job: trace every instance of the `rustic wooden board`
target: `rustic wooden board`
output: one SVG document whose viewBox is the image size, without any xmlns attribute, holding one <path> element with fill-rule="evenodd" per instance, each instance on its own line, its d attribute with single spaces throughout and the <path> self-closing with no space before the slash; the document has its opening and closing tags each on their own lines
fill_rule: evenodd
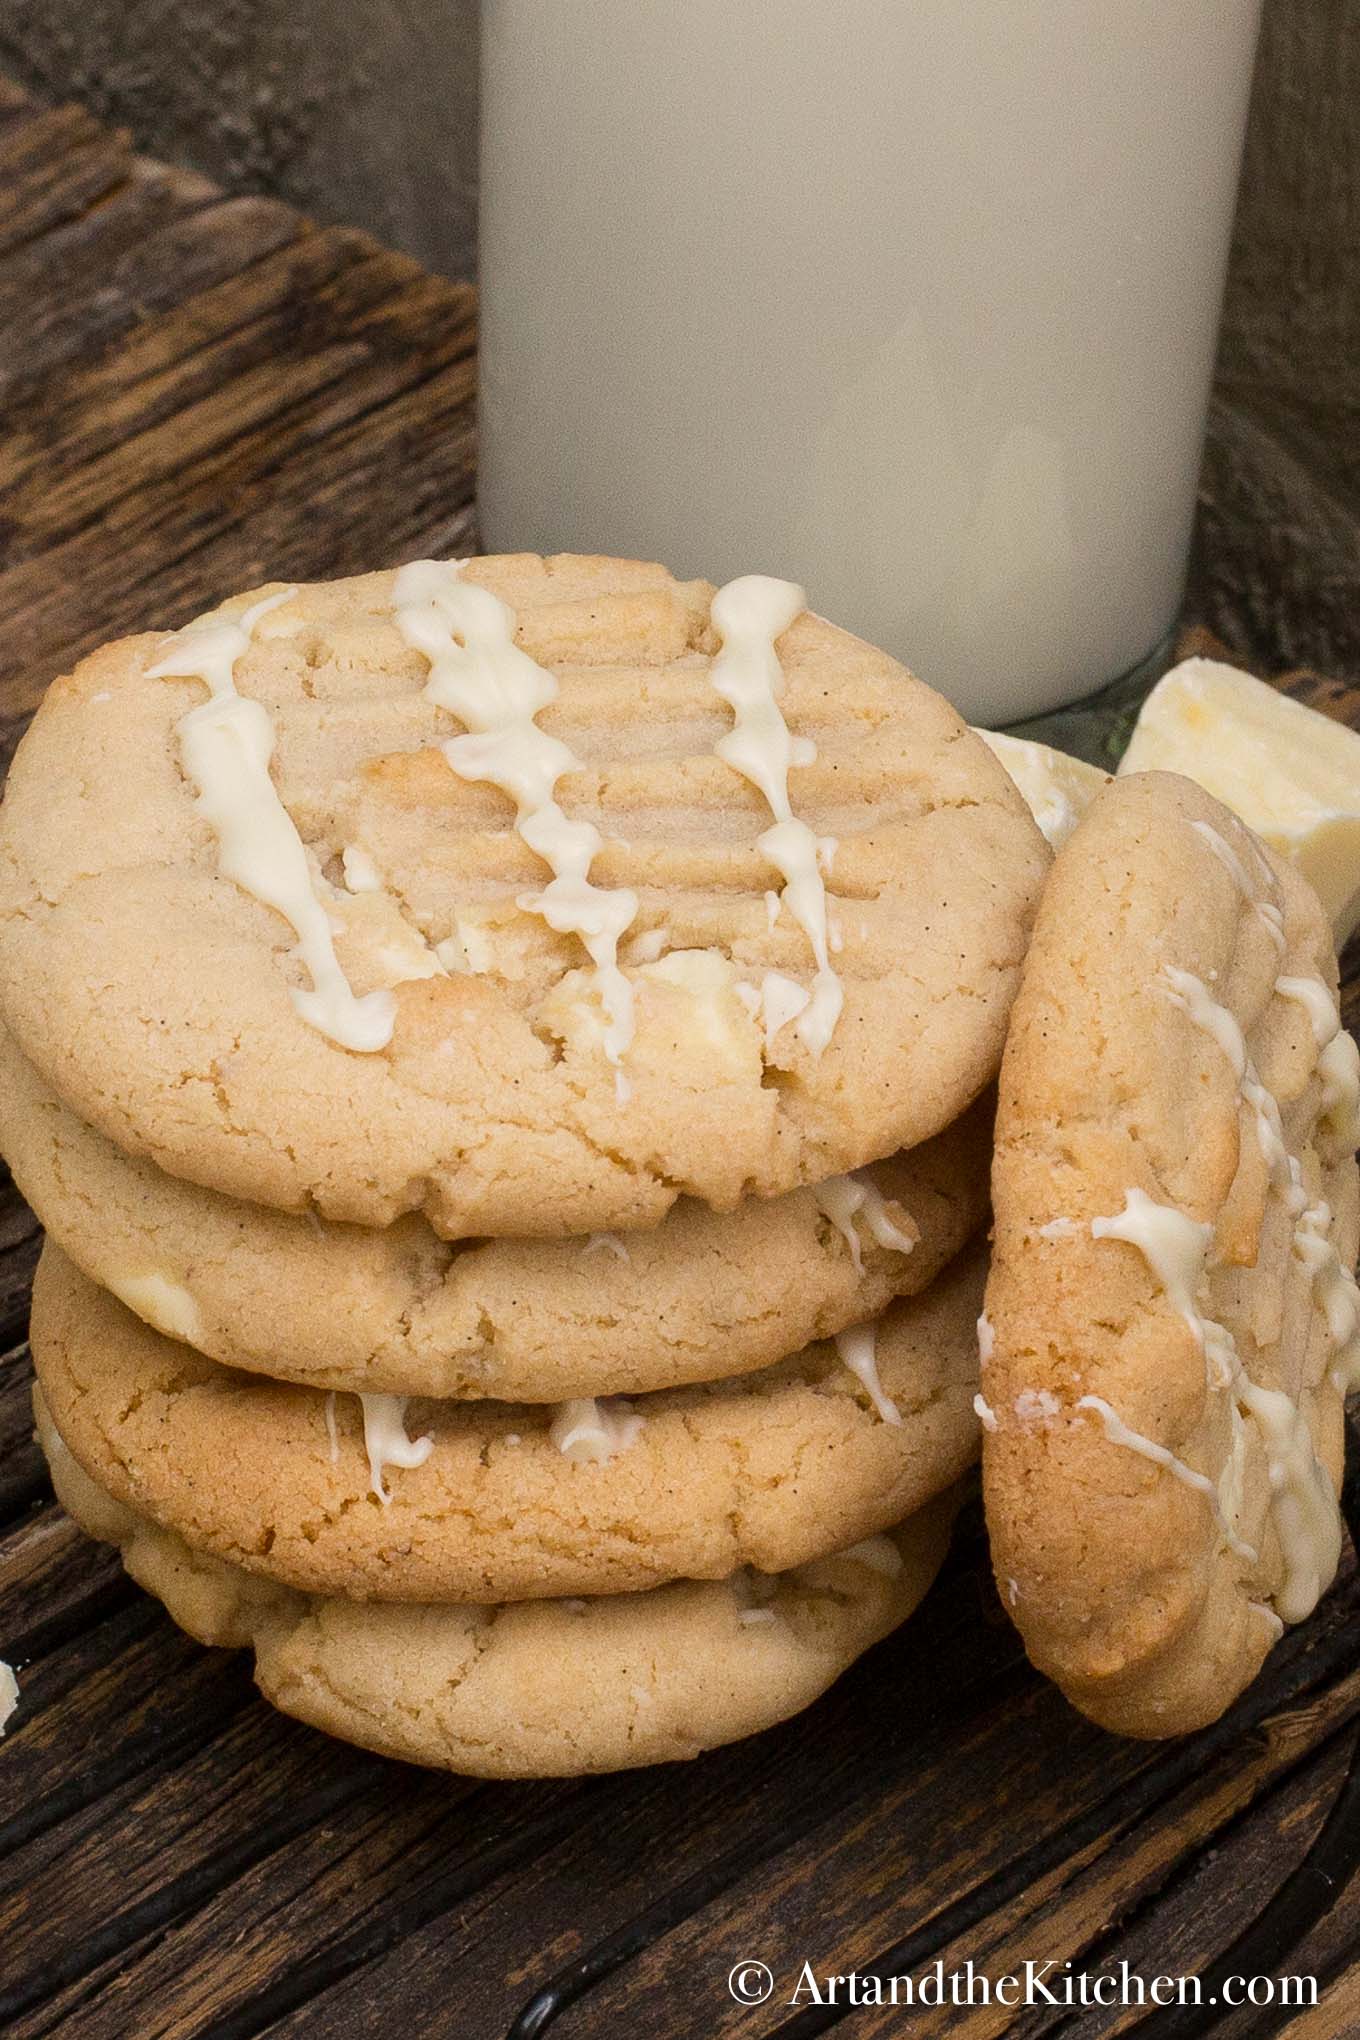
<svg viewBox="0 0 1360 2040">
<path fill-rule="evenodd" d="M 37 1231 L 10 1187 L 0 1203 L 0 1541 L 0 1652 L 19 1663 L 23 1704 L 0 1751 L 0 2023 L 17 2040 L 422 2034 L 493 2040 L 553 1978 L 564 1984 L 560 2034 L 768 2035 L 785 2029 L 789 2006 L 738 2007 L 725 1980 L 738 1960 L 768 1961 L 786 1999 L 804 1959 L 830 1971 L 868 1963 L 900 1944 L 995 1971 L 1032 1959 L 1198 1971 L 1233 1940 L 1307 1848 L 1342 1781 L 1360 1718 L 1360 1576 L 1352 1563 L 1316 1620 L 1291 1635 L 1228 1723 L 1166 1751 L 1103 1737 L 1032 1675 L 992 1590 L 976 1511 L 924 1611 L 797 1723 L 688 1766 L 589 1782 L 505 1787 L 427 1776 L 342 1747 L 276 1716 L 255 1699 L 244 1660 L 191 1646 L 56 1509 L 30 1434 L 23 1314 Z M 117 630 L 174 623 L 254 578 L 343 572 L 472 543 L 473 299 L 348 230 L 318 231 L 275 202 L 223 197 L 201 179 L 134 159 L 120 139 L 71 109 L 42 112 L 0 83 L 0 742 L 8 752 L 49 679 Z M 1338 456 L 1344 393 L 1320 376 L 1311 410 L 1256 327 L 1231 348 L 1216 401 L 1186 624 L 1210 629 L 1262 672 L 1304 662 L 1341 677 L 1339 688 L 1299 674 L 1297 689 L 1360 724 L 1360 503 Z M 1285 1966 L 1318 1974 L 1323 2003 L 1293 2030 L 1308 2040 L 1360 2033 L 1360 1890 L 1350 1890 Z M 917 2033 L 1105 2035 L 1130 2030 L 1131 2014 L 924 2012 Z M 1233 2040 L 1282 2031 L 1278 2013 L 1244 2013 L 1222 2029 Z M 901 2032 L 902 2016 L 860 2011 L 846 2033 Z"/>
</svg>

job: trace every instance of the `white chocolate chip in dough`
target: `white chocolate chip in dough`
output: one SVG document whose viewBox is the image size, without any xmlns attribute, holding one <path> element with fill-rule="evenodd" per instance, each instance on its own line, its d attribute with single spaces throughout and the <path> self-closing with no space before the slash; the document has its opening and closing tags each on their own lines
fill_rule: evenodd
<svg viewBox="0 0 1360 2040">
<path fill-rule="evenodd" d="M 109 1278 L 106 1285 L 114 1295 L 139 1317 L 167 1336 L 197 1346 L 205 1336 L 202 1316 L 196 1300 L 186 1287 L 160 1271 L 152 1270 Z"/>
<path fill-rule="evenodd" d="M 562 1455 L 579 1463 L 603 1464 L 635 1443 L 646 1421 L 623 1398 L 578 1398 L 568 1400 L 557 1407 L 549 1428 L 551 1441 Z"/>
</svg>

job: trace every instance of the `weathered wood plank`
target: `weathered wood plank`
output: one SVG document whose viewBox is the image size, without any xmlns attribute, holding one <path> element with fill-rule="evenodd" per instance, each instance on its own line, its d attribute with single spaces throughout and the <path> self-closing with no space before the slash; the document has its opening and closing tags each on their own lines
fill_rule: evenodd
<svg viewBox="0 0 1360 2040">
<path fill-rule="evenodd" d="M 47 396 L 35 421 L 20 416 L 0 448 L 0 484 L 6 504 L 6 563 L 29 561 L 128 498 L 189 473 L 262 426 L 272 429 L 343 375 L 392 352 L 438 360 L 447 331 L 448 291 L 411 274 L 410 265 L 371 248 L 360 236 L 337 232 L 306 236 L 225 282 L 184 302 L 93 368 L 65 377 L 60 391 Z M 469 352 L 466 323 L 457 344 Z"/>
<path fill-rule="evenodd" d="M 0 251 L 17 246 L 82 213 L 113 189 L 126 173 L 130 153 L 127 138 L 108 132 L 77 106 L 66 106 L 23 113 L 0 131 Z"/>
<path fill-rule="evenodd" d="M 169 1626 L 161 1612 L 141 1594 L 125 1594 L 120 1587 L 94 1620 L 31 1665 L 18 1664 L 21 1704 L 5 1736 L 4 1761 L 7 1797 L 0 1812 L 0 1890 L 22 1889 L 26 1858 L 19 1854 L 72 1822 L 84 1820 L 110 1796 L 152 1771 L 168 1776 L 192 1752 L 213 1739 L 231 1716 L 255 1704 L 245 1661 L 231 1654 L 204 1651 Z"/>
<path fill-rule="evenodd" d="M 79 216 L 58 231 L 0 259 L 0 314 L 8 340 L 0 369 L 0 402 L 6 434 L 27 422 L 18 401 L 39 402 L 39 392 L 59 382 L 67 390 L 125 334 L 152 335 L 169 309 L 249 270 L 254 263 L 300 237 L 297 217 L 273 201 L 250 198 L 227 200 L 198 181 L 135 161 L 128 177 L 92 215 Z M 124 358 L 131 361 L 136 351 L 129 345 Z"/>
<path fill-rule="evenodd" d="M 28 1292 L 40 1242 L 37 1222 L 14 1188 L 7 1171 L 0 1171 L 0 1353 L 22 1339 L 26 1328 Z"/>
<path fill-rule="evenodd" d="M 459 357 L 429 373 L 416 363 L 356 375 L 278 433 L 264 429 L 225 448 L 217 465 L 116 507 L 106 522 L 55 547 L 41 560 L 0 577 L 0 614 L 8 617 L 0 661 L 0 756 L 6 757 L 50 679 L 109 636 L 178 623 L 232 591 L 267 579 L 325 577 L 466 542 L 471 520 L 471 362 Z"/>
<path fill-rule="evenodd" d="M 0 1357 L 0 1524 L 8 1523 L 49 1492 L 45 1466 L 33 1436 L 31 1404 L 31 1367 L 26 1342 Z"/>
<path fill-rule="evenodd" d="M 591 2018 L 620 2031 L 644 2016 L 646 2003 L 675 2003 L 674 2035 L 775 2034 L 784 2017 L 685 1991 L 684 1976 L 711 1972 L 718 1980 L 754 1952 L 780 1977 L 794 1976 L 805 1959 L 819 1971 L 866 1966 L 926 1922 L 998 1880 L 981 1924 L 940 1948 L 946 1968 L 996 1944 L 1013 1954 L 1022 1943 L 1060 1961 L 1078 1957 L 1119 1890 L 1155 1884 L 1234 1816 L 1255 1792 L 1298 1759 L 1300 1736 L 1321 1742 L 1360 1706 L 1360 1684 L 1321 1695 L 1316 1706 L 1292 1704 L 1259 1748 L 1229 1724 L 1212 1736 L 1169 1752 L 1103 1737 L 1037 1683 L 993 1709 L 971 1735 L 950 1721 L 901 1773 L 884 1766 L 874 1802 L 859 1818 L 848 1808 L 808 1850 L 788 1853 L 686 1920 L 592 1995 Z M 1052 1896 L 1033 1880 L 1012 1898 L 1004 1895 L 1005 1872 L 1056 1836 L 1069 1836 Z M 1292 1667 L 1273 1663 L 1235 1720 L 1258 1718 L 1270 1692 L 1291 1678 L 1310 1683 L 1316 1660 L 1312 1648 L 1297 1650 Z M 1360 1595 L 1353 1584 L 1328 1607 L 1333 1656 L 1348 1657 Z M 1085 1872 L 1078 1872 L 1079 1820 L 1100 1808 L 1098 1856 Z M 950 1804 L 951 1780 L 968 1784 L 942 1830 L 939 1813 Z"/>
</svg>

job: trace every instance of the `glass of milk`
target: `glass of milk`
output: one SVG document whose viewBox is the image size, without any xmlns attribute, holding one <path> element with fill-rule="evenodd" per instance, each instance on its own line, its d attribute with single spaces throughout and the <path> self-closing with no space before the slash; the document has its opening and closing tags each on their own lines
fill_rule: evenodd
<svg viewBox="0 0 1360 2040">
<path fill-rule="evenodd" d="M 976 721 L 1006 723 L 1084 696 L 1146 660 L 1171 628 L 1182 589 L 1259 13 L 1259 0 L 485 0 L 483 24 L 481 518 L 488 547 L 639 554 L 719 581 L 753 570 L 802 581 L 815 608 L 896 653 Z"/>
</svg>

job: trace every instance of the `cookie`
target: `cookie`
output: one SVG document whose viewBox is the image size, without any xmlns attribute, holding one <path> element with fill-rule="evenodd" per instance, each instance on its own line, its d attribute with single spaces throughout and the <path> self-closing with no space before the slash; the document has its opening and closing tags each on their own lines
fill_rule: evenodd
<svg viewBox="0 0 1360 2040">
<path fill-rule="evenodd" d="M 845 1172 L 923 1141 L 953 1121 L 992 1078 L 1048 852 L 1009 776 L 948 705 L 891 659 L 806 611 L 800 590 L 754 576 L 719 593 L 634 561 L 517 555 L 243 596 L 177 635 L 151 634 L 106 647 L 53 686 L 14 760 L 0 817 L 0 1015 L 43 1078 L 81 1118 L 127 1151 L 223 1194 L 342 1221 L 381 1224 L 420 1210 L 443 1237 L 577 1234 L 655 1224 L 682 1194 L 720 1210 Z"/>
<path fill-rule="evenodd" d="M 64 1108 L 0 1029 L 0 1143 L 17 1183 L 49 1232 L 80 1269 L 150 1323 L 230 1366 L 332 1389 L 549 1402 L 589 1394 L 627 1394 L 754 1370 L 881 1311 L 894 1296 L 919 1293 L 985 1218 L 993 1102 L 989 1093 L 943 1134 L 893 1161 L 773 1200 L 747 1200 L 728 1216 L 683 1199 L 654 1230 L 565 1241 L 502 1240 L 459 1246 L 443 1241 L 414 1213 L 384 1229 L 345 1226 L 232 1201 L 126 1155 Z"/>
<path fill-rule="evenodd" d="M 1172 774 L 1120 778 L 1100 793 L 1057 859 L 1041 908 L 1004 1056 L 993 1179 L 995 1246 L 983 1332 L 982 1400 L 986 1507 L 998 1580 L 1032 1658 L 1092 1718 L 1122 1733 L 1156 1737 L 1188 1732 L 1216 1718 L 1252 1678 L 1285 1625 L 1303 1619 L 1330 1582 L 1339 1556 L 1344 1391 L 1355 1370 L 1357 1050 L 1339 1027 L 1331 934 L 1314 892 L 1207 793 Z"/>
<path fill-rule="evenodd" d="M 874 1333 L 856 1330 L 740 1380 L 661 1392 L 634 1402 L 572 1402 L 551 1406 L 341 1397 L 232 1372 L 154 1331 L 78 1273 L 49 1242 L 35 1280 L 31 1334 L 35 1367 L 56 1424 L 87 1472 L 118 1499 L 215 1555 L 303 1591 L 385 1599 L 493 1601 L 635 1590 L 679 1577 L 722 1578 L 747 1563 L 778 1572 L 890 1526 L 952 1482 L 977 1458 L 975 1323 L 984 1282 L 981 1251 L 966 1252 L 922 1297 L 892 1305 Z"/>
<path fill-rule="evenodd" d="M 776 1724 L 811 1704 L 859 1655 L 909 1616 L 934 1580 L 947 1546 L 955 1499 L 944 1495 L 894 1530 L 780 1576 L 748 1573 L 708 1583 L 687 1582 L 601 1599 L 484 1606 L 365 1603 L 296 1594 L 190 1548 L 176 1535 L 117 1503 L 83 1473 L 35 1397 L 39 1428 L 60 1501 L 89 1535 L 120 1545 L 126 1568 L 189 1633 L 204 1643 L 255 1649 L 257 1684 L 275 1707 L 333 1735 L 407 1762 L 488 1777 L 573 1776 L 687 1758 Z"/>
</svg>

